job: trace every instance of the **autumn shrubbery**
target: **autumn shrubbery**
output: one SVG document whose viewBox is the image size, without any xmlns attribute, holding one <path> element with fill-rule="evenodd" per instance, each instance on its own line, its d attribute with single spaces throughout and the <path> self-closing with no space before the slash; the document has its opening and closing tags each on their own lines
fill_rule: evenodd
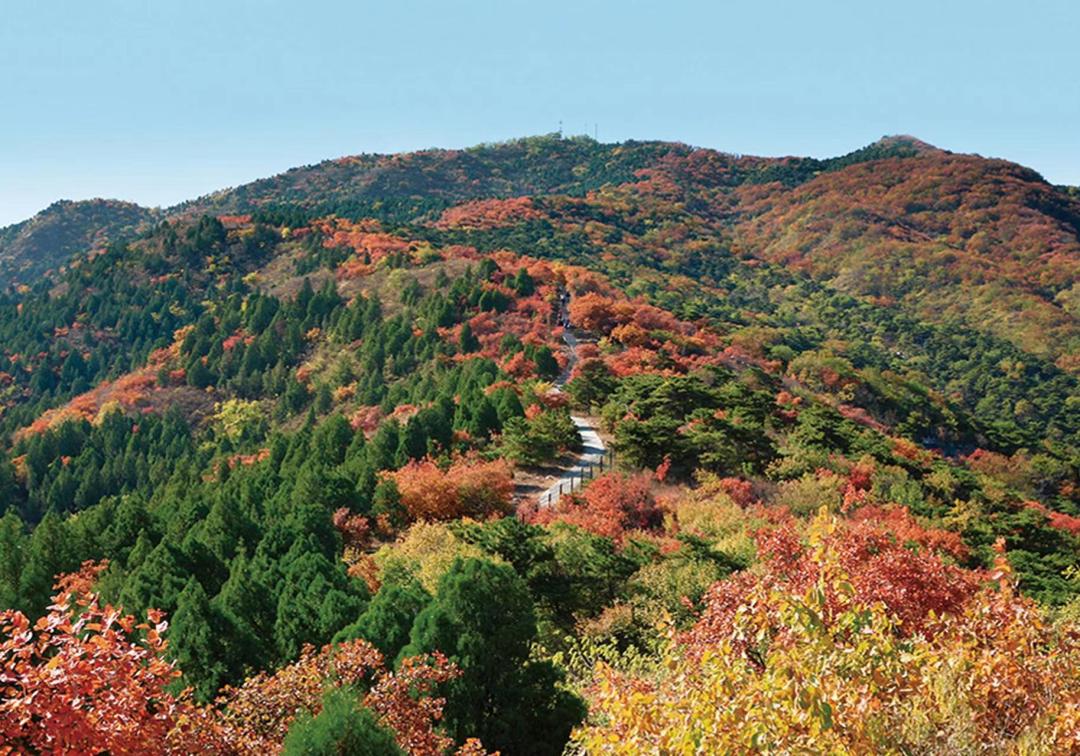
<svg viewBox="0 0 1080 756">
<path fill-rule="evenodd" d="M 152 611 L 144 623 L 101 601 L 89 588 L 106 566 L 87 564 L 80 572 L 61 579 L 50 610 L 34 624 L 23 613 L 10 609 L 0 614 L 0 742 L 15 752 L 102 752 L 151 754 L 168 748 L 180 752 L 201 750 L 203 732 L 187 732 L 180 724 L 196 715 L 196 708 L 189 700 L 172 695 L 169 687 L 180 674 L 164 657 L 166 623 L 160 612 Z"/>
<path fill-rule="evenodd" d="M 582 492 L 563 496 L 554 506 L 535 509 L 527 514 L 527 520 L 537 524 L 547 524 L 561 522 L 577 526 L 596 534 L 611 538 L 618 543 L 628 531 L 656 529 L 662 524 L 663 514 L 651 490 L 651 476 L 646 473 L 627 475 L 612 472 L 600 476 L 589 483 Z"/>
<path fill-rule="evenodd" d="M 1015 751 L 1065 753 L 1080 747 L 1080 629 L 1071 624 L 1055 626 L 1035 603 L 1016 594 L 1007 560 L 998 558 L 989 584 L 930 553 L 911 551 L 889 538 L 889 530 L 847 524 L 822 511 L 811 524 L 806 546 L 783 525 L 759 536 L 764 556 L 763 570 L 740 573 L 716 584 L 706 597 L 704 615 L 685 637 L 670 636 L 658 675 L 637 676 L 600 664 L 591 695 L 592 723 L 577 732 L 577 744 L 588 752 L 637 754 L 643 752 L 684 753 L 766 751 L 865 753 Z"/>
<path fill-rule="evenodd" d="M 480 518 L 505 514 L 510 511 L 513 486 L 511 469 L 503 459 L 489 462 L 457 460 L 444 470 L 429 459 L 410 462 L 387 476 L 394 481 L 400 496 L 400 502 L 410 521 L 450 520 L 463 517 Z"/>
<path fill-rule="evenodd" d="M 375 569 L 371 600 L 331 647 L 302 649 L 299 658 L 222 690 L 214 707 L 201 706 L 174 689 L 180 672 L 168 659 L 160 613 L 142 626 L 89 591 L 104 568 L 91 566 L 64 580 L 51 612 L 33 626 L 17 611 L 2 615 L 0 736 L 29 750 L 105 748 L 118 752 L 292 753 L 313 742 L 435 756 L 462 742 L 459 753 L 483 753 L 469 733 L 512 744 L 516 736 L 473 704 L 490 688 L 507 716 L 527 716 L 514 697 L 521 692 L 563 708 L 552 719 L 568 729 L 582 709 L 560 691 L 556 666 L 526 660 L 541 611 L 547 625 L 568 609 L 577 637 L 562 659 L 590 703 L 590 719 L 572 737 L 577 746 L 590 753 L 797 751 L 853 753 L 1012 751 L 1065 754 L 1080 745 L 1080 628 L 1067 612 L 1054 622 L 1046 610 L 1016 592 L 1014 574 L 1000 549 L 992 570 L 969 570 L 956 563 L 971 556 L 956 534 L 933 527 L 898 505 L 863 504 L 842 515 L 825 507 L 809 521 L 753 498 L 748 481 L 702 474 L 697 488 L 656 502 L 654 476 L 608 473 L 557 507 L 531 514 L 532 526 L 510 518 L 459 524 L 419 521 L 368 560 Z M 421 461 L 410 472 L 434 490 L 467 496 L 470 486 L 499 471 L 471 462 L 444 471 Z M 516 660 L 500 672 L 488 660 L 495 626 Z M 855 464 L 846 480 L 865 491 L 872 474 Z"/>
</svg>

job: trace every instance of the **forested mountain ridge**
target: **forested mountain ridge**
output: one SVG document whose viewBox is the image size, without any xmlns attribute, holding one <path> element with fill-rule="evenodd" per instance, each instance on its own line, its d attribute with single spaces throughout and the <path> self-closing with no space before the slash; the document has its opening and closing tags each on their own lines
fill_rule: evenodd
<svg viewBox="0 0 1080 756">
<path fill-rule="evenodd" d="M 805 269 L 841 290 L 905 304 L 921 317 L 932 320 L 955 314 L 976 327 L 983 327 L 1029 351 L 1054 357 L 1062 367 L 1074 371 L 1078 346 L 1076 325 L 1080 307 L 1080 202 L 1044 182 L 1036 173 L 1011 163 L 959 155 L 918 158 L 916 167 L 892 160 L 860 164 L 813 180 L 788 193 L 774 194 L 755 189 L 744 192 L 736 234 L 739 247 L 769 260 Z"/>
<path fill-rule="evenodd" d="M 836 160 L 749 158 L 654 141 L 609 145 L 544 136 L 480 148 L 334 160 L 183 204 L 149 226 L 0 295 L 0 606 L 21 609 L 0 621 L 0 667 L 15 677 L 0 711 L 0 736 L 29 747 L 84 737 L 116 752 L 153 737 L 179 752 L 301 752 L 306 744 L 354 738 L 414 754 L 560 753 L 569 739 L 581 750 L 679 748 L 685 733 L 706 750 L 842 748 L 863 752 L 1039 744 L 1054 753 L 1080 743 L 1070 724 L 1080 702 L 1076 617 L 1080 615 L 1080 416 L 1069 270 L 1076 264 L 1075 199 L 1012 163 L 947 153 L 908 137 L 889 138 Z M 578 442 L 569 411 L 595 415 L 618 466 L 550 508 L 514 490 L 520 471 L 538 474 L 574 455 Z M 171 617 L 167 648 L 102 605 L 106 601 L 140 617 Z M 577 336 L 575 367 L 563 394 L 549 389 L 568 361 L 564 317 Z M 93 664 L 50 663 L 48 648 L 64 648 Z M 66 596 L 49 608 L 53 577 L 64 572 Z M 114 658 L 154 659 L 145 676 Z M 113 688 L 137 693 L 120 701 L 85 692 Z M 73 696 L 43 695 L 61 680 Z"/>
<path fill-rule="evenodd" d="M 154 211 L 134 204 L 115 200 L 95 199 L 75 202 L 67 200 L 58 201 L 28 220 L 0 229 L 0 280 L 5 286 L 15 283 L 31 283 L 48 271 L 64 264 L 73 256 L 104 248 L 109 241 L 134 236 L 156 218 Z"/>
<path fill-rule="evenodd" d="M 951 316 L 1047 358 L 1074 374 L 1080 339 L 1077 328 L 1080 269 L 1080 199 L 1043 181 L 1035 172 L 1012 163 L 944 152 L 911 137 L 888 137 L 847 155 L 827 160 L 738 156 L 661 142 L 596 143 L 584 138 L 540 137 L 462 150 L 433 150 L 397 155 L 363 155 L 326 161 L 187 202 L 163 212 L 168 217 L 247 213 L 284 204 L 313 213 L 412 222 L 468 199 L 558 195 L 579 197 L 607 186 L 633 183 L 641 171 L 670 180 L 692 216 L 717 225 L 711 234 L 735 252 L 802 269 L 839 290 L 894 305 L 932 323 Z M 23 281 L 106 239 L 124 235 L 152 217 L 151 211 L 120 203 L 59 203 L 33 221 L 0 231 L 0 254 L 9 260 L 3 268 Z"/>
</svg>

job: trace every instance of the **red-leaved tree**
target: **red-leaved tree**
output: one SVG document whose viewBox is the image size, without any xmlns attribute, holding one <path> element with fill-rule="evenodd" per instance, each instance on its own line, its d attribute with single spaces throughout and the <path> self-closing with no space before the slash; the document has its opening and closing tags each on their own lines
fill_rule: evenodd
<svg viewBox="0 0 1080 756">
<path fill-rule="evenodd" d="M 513 488 L 512 475 L 509 464 L 502 460 L 488 462 L 463 459 L 455 461 L 445 472 L 429 459 L 411 462 L 398 470 L 387 474 L 394 480 L 400 493 L 402 504 L 411 520 L 449 520 L 465 516 L 482 518 L 497 514 L 505 514 L 510 511 Z"/>
<path fill-rule="evenodd" d="M 647 473 L 630 476 L 613 473 L 608 473 L 593 480 L 582 493 L 563 497 L 554 507 L 539 509 L 525 515 L 527 519 L 538 524 L 561 522 L 575 525 L 594 533 L 620 541 L 627 531 L 655 529 L 662 524 L 663 514 L 650 489 L 652 476 Z"/>
<path fill-rule="evenodd" d="M 107 563 L 87 563 L 76 573 L 59 579 L 56 596 L 46 615 L 33 624 L 20 611 L 8 610 L 0 614 L 0 752 L 87 754 L 159 754 L 163 752 L 202 752 L 213 748 L 213 727 L 192 730 L 181 723 L 201 718 L 195 705 L 165 689 L 181 674 L 164 656 L 166 623 L 159 612 L 151 610 L 145 624 L 107 604 L 103 605 L 89 587 Z"/>
</svg>

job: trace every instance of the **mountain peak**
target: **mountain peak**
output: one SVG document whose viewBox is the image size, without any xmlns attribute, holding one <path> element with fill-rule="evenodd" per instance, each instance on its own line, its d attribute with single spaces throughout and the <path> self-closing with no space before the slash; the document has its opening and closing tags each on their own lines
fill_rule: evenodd
<svg viewBox="0 0 1080 756">
<path fill-rule="evenodd" d="M 948 154 L 948 150 L 943 149 L 910 134 L 887 134 L 871 144 L 867 145 L 866 150 L 871 148 L 894 150 L 911 150 L 918 156 L 925 154 Z"/>
<path fill-rule="evenodd" d="M 49 269 L 62 264 L 73 255 L 95 248 L 135 231 L 156 217 L 156 211 L 123 200 L 96 198 L 87 200 L 58 200 L 28 220 L 0 229 L 0 268 L 4 274 L 24 282 L 33 280 Z"/>
</svg>

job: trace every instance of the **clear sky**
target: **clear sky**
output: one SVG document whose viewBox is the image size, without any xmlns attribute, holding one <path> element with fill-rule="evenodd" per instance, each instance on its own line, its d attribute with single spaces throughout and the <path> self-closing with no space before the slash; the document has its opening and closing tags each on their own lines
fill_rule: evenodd
<svg viewBox="0 0 1080 756">
<path fill-rule="evenodd" d="M 303 164 L 346 154 L 460 146 L 558 130 L 573 134 L 597 128 L 601 141 L 661 138 L 747 154 L 831 156 L 849 151 L 887 134 L 907 132 L 944 148 L 1007 158 L 1032 166 L 1053 182 L 1080 184 L 1080 2 L 1073 0 L 744 1 L 690 1 L 428 0 L 0 0 L 0 226 L 27 217 L 59 198 L 113 197 L 162 206 Z"/>
</svg>

